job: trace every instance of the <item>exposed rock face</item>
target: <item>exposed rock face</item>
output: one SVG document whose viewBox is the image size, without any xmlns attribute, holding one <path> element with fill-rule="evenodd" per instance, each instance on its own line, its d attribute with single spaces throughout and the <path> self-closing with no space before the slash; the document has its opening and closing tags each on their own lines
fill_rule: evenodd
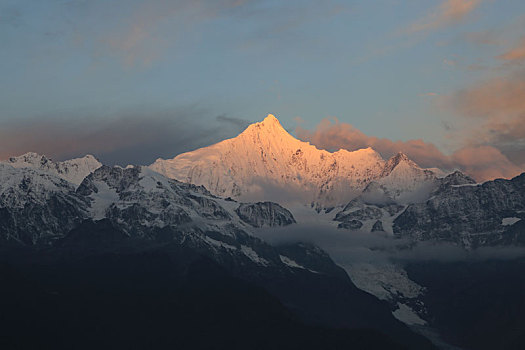
<svg viewBox="0 0 525 350">
<path fill-rule="evenodd" d="M 347 213 L 343 211 L 338 213 L 335 217 L 336 221 L 347 221 L 355 219 L 358 220 L 368 220 L 377 219 L 381 218 L 383 213 L 379 208 L 375 207 L 363 207 L 362 209 L 358 209 Z"/>
<path fill-rule="evenodd" d="M 525 176 L 525 173 L 511 180 L 500 179 L 477 185 L 474 180 L 458 171 L 443 178 L 433 180 L 433 189 L 424 200 L 401 205 L 385 191 L 380 195 L 371 196 L 367 188 L 362 195 L 351 201 L 336 215 L 334 220 L 340 222 L 338 228 L 369 231 L 384 231 L 401 238 L 408 238 L 415 241 L 441 241 L 452 242 L 469 249 L 480 246 L 506 244 L 525 244 L 525 231 L 519 228 L 525 224 Z M 375 187 L 373 191 L 380 187 L 376 181 L 368 186 Z"/>
<path fill-rule="evenodd" d="M 280 253 L 246 231 L 253 227 L 287 225 L 296 222 L 290 212 L 274 203 L 239 204 L 213 196 L 205 188 L 169 179 L 147 168 L 139 167 L 126 168 L 102 166 L 87 176 L 76 190 L 73 184 L 46 172 L 28 167 L 15 168 L 0 162 L 0 243 L 10 241 L 25 245 L 41 245 L 74 247 L 78 249 L 99 249 L 110 244 L 116 245 L 125 240 L 144 240 L 163 243 L 172 242 L 195 250 L 229 266 L 256 266 L 286 269 L 308 269 L 308 263 L 298 264 L 284 252 Z M 239 219 L 237 212 L 247 223 Z M 112 236 L 101 236 L 105 232 Z M 330 259 L 323 252 L 324 259 Z"/>
<path fill-rule="evenodd" d="M 400 238 L 406 238 L 416 241 L 439 241 L 452 242 L 469 249 L 481 246 L 507 244 L 525 244 L 525 231 L 521 229 L 525 224 L 525 173 L 511 180 L 498 179 L 478 185 L 472 178 L 458 171 L 443 178 L 432 178 L 427 182 L 432 190 L 421 199 L 405 203 L 394 196 L 378 183 L 383 179 L 370 183 L 360 196 L 351 201 L 335 216 L 334 220 L 340 222 L 339 228 L 368 231 L 384 231 Z"/>
<path fill-rule="evenodd" d="M 388 197 L 382 197 L 382 200 L 378 200 L 378 197 L 371 198 L 367 196 L 365 191 L 362 195 L 349 202 L 343 209 L 336 214 L 334 220 L 340 222 L 338 228 L 353 230 L 359 229 L 367 232 L 382 231 L 393 233 L 392 226 L 393 220 L 401 213 L 405 206 L 398 204 L 392 199 Z M 378 229 L 381 224 L 381 230 Z"/>
<path fill-rule="evenodd" d="M 468 248 L 473 248 L 479 246 L 525 242 L 525 231 L 515 230 L 515 225 L 520 225 L 520 221 L 525 219 L 525 173 L 510 180 L 499 179 L 481 184 L 476 184 L 467 177 L 454 173 L 443 179 L 439 187 L 426 202 L 411 204 L 394 222 L 394 232 L 396 236 L 408 238 L 419 241 L 426 240 L 433 240 L 454 242 Z"/>
<path fill-rule="evenodd" d="M 39 170 L 28 168 L 17 169 L 5 164 L 0 164 L 0 239 L 14 240 L 26 244 L 49 243 L 65 234 L 87 217 L 88 201 L 84 198 L 76 194 L 74 186 L 69 182 Z"/>
<path fill-rule="evenodd" d="M 292 213 L 278 204 L 271 202 L 260 202 L 256 203 L 241 204 L 236 210 L 236 212 L 242 221 L 243 221 L 254 227 L 262 227 L 266 226 L 270 227 L 279 226 L 284 226 L 296 223 Z"/>
<path fill-rule="evenodd" d="M 0 163 L 0 237 L 4 240 L 12 240 L 31 245 L 49 243 L 60 238 L 87 219 L 98 220 L 106 219 L 131 237 L 155 238 L 159 229 L 169 228 L 170 232 L 182 232 L 199 236 L 210 244 L 223 244 L 206 233 L 213 232 L 221 232 L 220 236 L 236 236 L 253 226 L 255 227 L 288 225 L 295 222 L 291 213 L 279 205 L 270 202 L 240 205 L 233 201 L 221 199 L 212 195 L 203 187 L 171 180 L 147 168 L 139 167 L 130 167 L 126 168 L 102 166 L 87 176 L 76 190 L 73 184 L 47 172 L 27 167 L 16 168 Z"/>
<path fill-rule="evenodd" d="M 426 200 L 430 192 L 436 187 L 438 180 L 434 172 L 429 170 L 420 168 L 417 164 L 412 161 L 403 153 L 398 153 L 387 161 L 379 178 L 371 182 L 365 189 L 362 195 L 368 202 L 381 204 L 390 202 L 405 203 L 411 203 Z"/>
<path fill-rule="evenodd" d="M 439 187 L 444 188 L 452 186 L 466 185 L 470 184 L 472 185 L 476 184 L 476 181 L 467 175 L 459 171 L 456 171 L 452 173 L 441 179 L 440 178 Z"/>
<path fill-rule="evenodd" d="M 171 180 L 147 168 L 139 167 L 126 168 L 102 166 L 87 176 L 76 190 L 73 184 L 41 170 L 28 167 L 17 168 L 0 163 L 0 246 L 7 241 L 29 246 L 36 245 L 53 246 L 95 251 L 118 246 L 125 242 L 144 241 L 164 244 L 168 243 L 191 249 L 210 258 L 242 275 L 252 276 L 255 268 L 268 268 L 268 275 L 276 274 L 284 275 L 300 271 L 331 274 L 346 278 L 323 251 L 313 246 L 299 245 L 276 249 L 248 233 L 252 227 L 272 227 L 296 223 L 292 214 L 280 205 L 269 202 L 243 204 L 213 196 L 203 187 Z"/>
<path fill-rule="evenodd" d="M 362 228 L 363 224 L 361 221 L 353 219 L 339 223 L 338 228 L 353 230 L 357 230 L 361 228 Z"/>
<path fill-rule="evenodd" d="M 214 231 L 219 229 L 225 232 L 229 232 L 233 229 L 246 229 L 242 224 L 239 228 L 233 219 L 238 216 L 243 222 L 255 227 L 287 225 L 296 222 L 291 213 L 286 209 L 275 203 L 268 202 L 249 204 L 240 204 L 237 209 L 233 210 L 235 202 L 218 198 L 212 195 L 203 187 L 171 180 L 147 168 L 137 167 L 124 169 L 116 167 L 112 168 L 104 166 L 87 177 L 78 190 L 91 200 L 91 213 L 95 218 L 106 217 L 115 222 L 126 226 L 128 231 L 132 232 L 138 229 L 143 231 L 134 233 L 144 235 L 145 228 L 158 227 L 177 227 L 184 226 L 186 230 Z"/>
<path fill-rule="evenodd" d="M 275 248 L 249 233 L 253 226 L 277 226 L 295 222 L 293 216 L 285 209 L 274 203 L 239 204 L 234 201 L 215 197 L 202 187 L 171 180 L 147 168 L 137 167 L 122 168 L 102 166 L 87 176 L 75 191 L 75 185 L 47 172 L 27 167 L 16 168 L 0 163 L 0 251 L 15 257 L 22 247 L 10 251 L 11 245 L 45 247 L 45 260 L 55 253 L 60 264 L 63 255 L 81 262 L 81 257 L 106 256 L 111 253 L 118 259 L 130 251 L 139 256 L 150 254 L 152 250 L 160 249 L 160 258 L 171 256 L 179 258 L 179 253 L 183 252 L 210 259 L 229 271 L 235 277 L 244 279 L 269 291 L 292 309 L 301 311 L 302 317 L 309 322 L 336 327 L 367 328 L 377 327 L 392 336 L 419 344 L 429 344 L 424 340 L 412 335 L 405 327 L 393 318 L 388 307 L 355 287 L 344 272 L 332 262 L 328 255 L 318 248 L 301 244 Z M 330 306 L 323 302 L 321 296 L 330 295 Z M 359 310 L 357 316 L 348 310 Z M 240 220 L 241 215 L 250 225 Z"/>
<path fill-rule="evenodd" d="M 374 232 L 380 231 L 382 232 L 384 231 L 383 227 L 382 222 L 383 221 L 377 220 L 374 224 L 371 231 Z"/>
</svg>

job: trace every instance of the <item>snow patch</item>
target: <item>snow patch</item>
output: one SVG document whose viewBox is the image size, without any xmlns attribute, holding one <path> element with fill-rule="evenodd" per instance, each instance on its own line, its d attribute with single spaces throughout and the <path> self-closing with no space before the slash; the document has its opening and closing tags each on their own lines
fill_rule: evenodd
<svg viewBox="0 0 525 350">
<path fill-rule="evenodd" d="M 15 168 L 29 168 L 36 169 L 61 178 L 78 186 L 88 174 L 89 174 L 103 165 L 92 155 L 87 155 L 81 158 L 72 159 L 61 162 L 55 162 L 45 156 L 32 152 L 16 157 L 12 157 L 5 161 L 0 162 L 1 163 L 7 164 Z"/>
<path fill-rule="evenodd" d="M 504 226 L 510 226 L 521 220 L 521 218 L 515 217 L 507 217 L 502 219 L 502 223 L 500 223 Z"/>
<path fill-rule="evenodd" d="M 237 247 L 234 246 L 221 241 L 219 241 L 207 236 L 205 236 L 204 239 L 206 242 L 216 247 L 227 248 L 225 249 L 233 250 L 237 250 Z"/>
<path fill-rule="evenodd" d="M 460 187 L 476 187 L 480 185 L 479 183 L 475 183 L 473 184 L 467 183 L 467 184 L 451 185 L 451 187 L 459 188 Z"/>
<path fill-rule="evenodd" d="M 269 262 L 265 259 L 261 257 L 250 247 L 243 245 L 241 245 L 241 250 L 243 253 L 245 255 L 251 260 L 257 264 L 264 266 L 268 266 Z"/>
<path fill-rule="evenodd" d="M 400 303 L 397 304 L 398 308 L 398 309 L 393 312 L 392 313 L 393 316 L 400 321 L 408 325 L 426 325 L 427 323 L 426 321 L 422 319 L 408 306 L 404 304 Z"/>
<path fill-rule="evenodd" d="M 115 189 L 110 188 L 105 182 L 97 182 L 96 185 L 98 192 L 96 193 L 92 193 L 90 197 L 92 198 L 90 213 L 93 219 L 98 220 L 102 219 L 106 217 L 106 211 L 113 203 L 117 203 L 120 199 L 118 194 Z"/>
<path fill-rule="evenodd" d="M 399 295 L 405 298 L 412 299 L 416 298 L 424 292 L 424 288 L 419 285 L 408 278 L 406 271 L 400 267 L 393 264 L 381 264 L 359 263 L 349 265 L 345 265 L 344 267 L 352 281 L 358 288 L 371 294 L 382 300 L 392 301 Z"/>
<path fill-rule="evenodd" d="M 285 256 L 281 255 L 279 255 L 281 261 L 286 265 L 290 267 L 295 268 L 305 269 L 305 267 L 299 264 L 293 260 Z"/>
</svg>

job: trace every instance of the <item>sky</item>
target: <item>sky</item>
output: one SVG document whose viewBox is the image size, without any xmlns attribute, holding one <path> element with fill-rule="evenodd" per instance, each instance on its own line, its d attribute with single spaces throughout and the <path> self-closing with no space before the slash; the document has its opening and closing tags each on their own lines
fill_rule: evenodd
<svg viewBox="0 0 525 350">
<path fill-rule="evenodd" d="M 328 150 L 374 147 L 386 158 L 401 150 L 424 167 L 460 168 L 480 180 L 514 176 L 525 170 L 525 2 L 521 0 L 406 0 L 348 1 L 153 0 L 0 0 L 0 159 L 34 150 L 59 160 L 91 153 L 107 164 L 149 164 L 159 157 L 166 158 L 237 135 L 250 123 L 262 120 L 269 112 L 277 116 L 285 128 L 298 137 Z"/>
</svg>

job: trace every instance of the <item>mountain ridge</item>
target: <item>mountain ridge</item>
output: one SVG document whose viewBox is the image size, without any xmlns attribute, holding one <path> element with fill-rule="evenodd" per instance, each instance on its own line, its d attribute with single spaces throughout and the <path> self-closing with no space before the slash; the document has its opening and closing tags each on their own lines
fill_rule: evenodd
<svg viewBox="0 0 525 350">
<path fill-rule="evenodd" d="M 54 162 L 52 159 L 40 154 L 33 152 L 28 152 L 19 156 L 10 157 L 6 160 L 0 162 L 1 163 L 9 165 L 15 168 L 29 168 L 38 169 L 55 175 L 78 186 L 88 174 L 100 167 L 103 164 L 92 155 L 88 154 L 83 157 L 71 159 L 59 162 Z"/>
<path fill-rule="evenodd" d="M 253 124 L 237 137 L 174 158 L 186 162 L 185 171 L 210 182 L 205 184 L 168 178 L 151 167 L 139 166 L 103 166 L 92 155 L 58 163 L 32 152 L 0 163 L 0 246 L 18 244 L 25 246 L 79 248 L 92 245 L 97 248 L 138 240 L 154 245 L 167 243 L 186 246 L 236 270 L 250 268 L 248 276 L 265 270 L 268 286 L 273 286 L 274 279 L 306 272 L 315 278 L 321 271 L 322 264 L 308 263 L 312 257 L 319 257 L 324 253 L 302 247 L 287 251 L 272 248 L 254 235 L 257 229 L 296 224 L 296 217 L 301 225 L 307 210 L 313 221 L 324 221 L 323 226 L 341 229 L 340 233 L 350 235 L 357 231 L 401 239 L 409 245 L 443 243 L 454 244 L 467 250 L 493 246 L 523 246 L 525 221 L 525 173 L 511 180 L 496 180 L 478 184 L 468 176 L 458 171 L 441 178 L 433 171 L 421 168 L 401 152 L 386 161 L 371 148 L 354 151 L 341 150 L 331 153 L 296 139 L 286 131 L 275 117 L 269 116 L 262 122 Z M 407 286 L 423 287 L 411 284 L 402 267 L 353 264 L 345 267 L 357 285 L 367 292 L 388 301 L 395 317 L 409 325 L 431 323 L 422 304 L 418 304 L 421 293 L 403 294 Z M 308 194 L 298 199 L 324 203 L 326 210 L 318 215 L 307 205 L 300 218 L 283 206 L 257 197 L 260 193 L 255 192 L 247 203 L 233 199 L 207 188 L 224 189 L 238 173 L 248 176 L 245 182 L 234 182 L 238 191 L 248 188 L 254 172 L 260 189 L 282 197 L 298 193 L 285 190 L 287 186 Z M 104 223 L 117 229 L 113 236 L 104 235 Z M 343 199 L 345 204 L 330 209 L 325 206 Z M 73 182 L 90 170 L 89 166 L 97 167 L 84 177 L 79 185 Z M 273 180 L 280 180 L 281 187 L 270 188 Z M 354 198 L 346 189 L 356 184 Z M 348 179 L 344 178 L 345 171 L 353 171 Z M 340 198 L 332 196 L 341 189 Z M 282 295 L 287 302 L 295 300 Z M 304 284 L 306 290 L 312 284 Z"/>
<path fill-rule="evenodd" d="M 273 190 L 281 194 L 291 192 L 289 197 L 297 196 L 305 203 L 316 203 L 325 207 L 344 204 L 361 192 L 370 182 L 389 176 L 401 163 L 413 168 L 421 169 L 405 155 L 401 153 L 385 161 L 378 152 L 370 147 L 353 151 L 343 149 L 333 152 L 319 149 L 309 143 L 297 139 L 286 131 L 275 116 L 269 114 L 263 121 L 252 124 L 236 137 L 222 141 L 213 145 L 178 155 L 170 160 L 158 159 L 148 167 L 168 177 L 204 186 L 216 195 L 235 198 L 254 197 L 258 200 L 271 200 L 280 202 L 274 198 L 260 198 Z M 426 170 L 428 176 L 438 177 L 431 171 Z"/>
</svg>

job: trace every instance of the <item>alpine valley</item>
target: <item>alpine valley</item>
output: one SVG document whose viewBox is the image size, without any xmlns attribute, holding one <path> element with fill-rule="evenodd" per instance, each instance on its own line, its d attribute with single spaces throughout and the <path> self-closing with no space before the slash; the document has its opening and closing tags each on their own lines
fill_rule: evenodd
<svg viewBox="0 0 525 350">
<path fill-rule="evenodd" d="M 423 169 L 401 152 L 387 160 L 373 149 L 326 151 L 292 137 L 272 114 L 252 125 L 236 137 L 168 159 L 158 159 L 150 166 L 132 165 L 124 167 L 103 165 L 91 155 L 58 163 L 34 152 L 0 161 L 0 347 L 5 348 L 91 348 L 103 345 L 121 348 L 344 349 L 525 349 L 525 175 L 479 183 L 456 169 Z"/>
</svg>

